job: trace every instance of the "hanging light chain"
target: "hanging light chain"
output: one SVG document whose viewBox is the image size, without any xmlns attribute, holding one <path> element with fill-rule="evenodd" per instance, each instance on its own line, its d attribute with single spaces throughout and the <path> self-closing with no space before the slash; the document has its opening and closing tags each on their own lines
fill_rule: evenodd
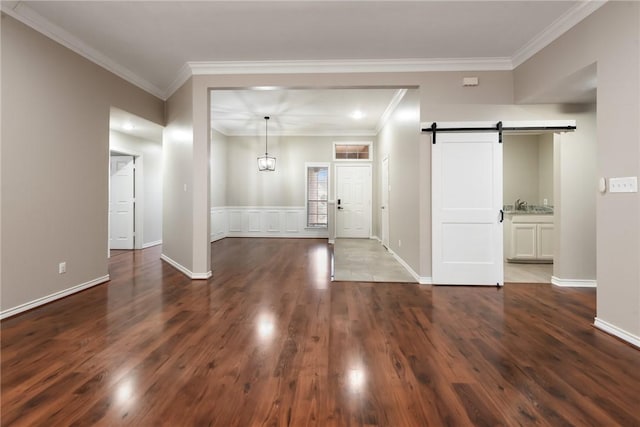
<svg viewBox="0 0 640 427">
<path fill-rule="evenodd" d="M 265 121 L 265 156 L 269 155 L 268 154 L 268 120 L 270 119 L 269 115 L 264 117 Z"/>
</svg>

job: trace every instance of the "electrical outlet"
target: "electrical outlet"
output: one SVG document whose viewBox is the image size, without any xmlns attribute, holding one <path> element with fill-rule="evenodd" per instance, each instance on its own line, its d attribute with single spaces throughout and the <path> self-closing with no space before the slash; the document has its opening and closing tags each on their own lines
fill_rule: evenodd
<svg viewBox="0 0 640 427">
<path fill-rule="evenodd" d="M 638 192 L 638 185 L 636 176 L 626 177 L 609 178 L 609 193 L 631 193 Z"/>
<path fill-rule="evenodd" d="M 548 200 L 549 199 L 545 198 L 543 200 L 543 205 L 546 206 L 548 205 Z"/>
<path fill-rule="evenodd" d="M 402 245 L 402 241 L 400 240 L 398 240 L 398 247 L 401 247 Z"/>
<path fill-rule="evenodd" d="M 59 263 L 59 274 L 63 274 L 66 273 L 66 262 L 63 262 Z"/>
</svg>

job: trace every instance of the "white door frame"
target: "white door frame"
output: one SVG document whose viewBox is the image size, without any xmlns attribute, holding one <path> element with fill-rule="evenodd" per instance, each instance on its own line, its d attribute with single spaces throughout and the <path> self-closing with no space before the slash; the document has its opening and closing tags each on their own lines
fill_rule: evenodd
<svg viewBox="0 0 640 427">
<path fill-rule="evenodd" d="M 334 236 L 338 239 L 337 230 L 337 224 L 338 206 L 337 202 L 338 198 L 338 182 L 339 178 L 338 171 L 338 167 L 363 167 L 369 169 L 369 207 L 368 211 L 369 229 L 369 234 L 368 238 L 373 238 L 372 229 L 373 229 L 372 216 L 372 208 L 373 210 L 372 202 L 373 198 L 372 165 L 370 162 L 354 163 L 356 162 L 346 163 L 339 162 L 334 165 L 334 198 L 336 202 L 334 212 Z"/>
<path fill-rule="evenodd" d="M 139 152 L 115 146 L 110 146 L 109 154 L 108 199 L 109 203 L 111 187 L 110 160 L 112 155 L 134 156 L 134 195 L 134 249 L 142 249 L 143 245 L 144 193 L 143 170 L 143 155 Z M 110 221 L 108 221 L 107 248 L 108 257 L 110 257 Z"/>
<path fill-rule="evenodd" d="M 381 181 L 381 210 L 385 210 L 381 214 L 381 236 L 380 236 L 382 244 L 388 249 L 390 244 L 390 228 L 389 230 L 390 223 L 389 219 L 390 214 L 389 205 L 390 192 L 389 177 L 389 156 L 387 156 L 382 160 Z M 386 193 L 386 204 L 382 203 L 385 198 Z M 386 175 L 386 184 L 384 179 Z"/>
</svg>

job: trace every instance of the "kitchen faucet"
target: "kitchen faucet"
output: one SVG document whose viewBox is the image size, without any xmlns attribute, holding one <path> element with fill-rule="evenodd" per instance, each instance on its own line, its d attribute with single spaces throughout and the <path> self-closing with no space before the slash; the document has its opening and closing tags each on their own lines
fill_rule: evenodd
<svg viewBox="0 0 640 427">
<path fill-rule="evenodd" d="M 523 200 L 517 199 L 514 205 L 515 210 L 526 210 L 527 206 L 527 202 Z"/>
</svg>

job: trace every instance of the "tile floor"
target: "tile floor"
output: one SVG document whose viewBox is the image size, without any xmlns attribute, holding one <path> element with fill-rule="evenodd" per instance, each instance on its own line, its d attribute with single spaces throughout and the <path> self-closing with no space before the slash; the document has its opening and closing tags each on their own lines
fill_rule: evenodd
<svg viewBox="0 0 640 427">
<path fill-rule="evenodd" d="M 413 277 L 377 240 L 367 239 L 336 239 L 334 247 L 334 281 L 343 281 L 382 282 L 406 282 L 417 283 Z"/>
<path fill-rule="evenodd" d="M 509 283 L 551 283 L 551 277 L 553 273 L 553 264 L 540 264 L 514 263 L 504 262 L 504 282 Z"/>
<path fill-rule="evenodd" d="M 337 239 L 334 248 L 334 281 L 390 282 L 416 282 L 409 272 L 376 240 L 368 239 Z M 550 283 L 553 272 L 553 264 L 521 264 L 504 262 L 504 281 L 508 283 Z"/>
</svg>

